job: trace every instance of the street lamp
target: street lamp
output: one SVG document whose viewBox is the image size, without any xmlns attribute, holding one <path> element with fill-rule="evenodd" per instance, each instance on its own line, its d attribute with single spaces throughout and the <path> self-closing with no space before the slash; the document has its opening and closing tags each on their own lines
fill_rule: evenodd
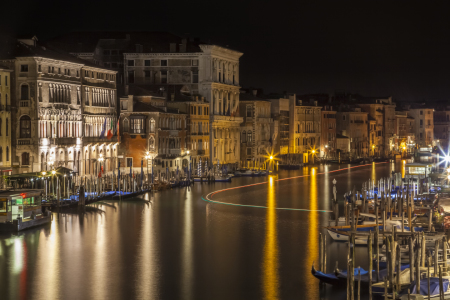
<svg viewBox="0 0 450 300">
<path fill-rule="evenodd" d="M 314 165 L 314 159 L 316 150 L 315 152 L 314 148 L 311 152 L 312 152 L 312 157 L 313 163 Z"/>
<path fill-rule="evenodd" d="M 189 155 L 188 170 L 188 182 L 190 185 L 190 162 L 191 164 L 190 160 L 190 156 Z M 187 155 L 191 154 L 190 153 L 189 149 L 188 151 L 187 149 Z"/>
<path fill-rule="evenodd" d="M 99 183 L 98 188 L 98 193 L 97 197 L 98 196 L 102 193 L 102 176 L 101 178 L 102 170 L 102 162 L 104 161 L 103 154 L 100 153 L 99 156 L 100 156 L 98 160 L 99 164 L 99 172 L 100 176 L 98 183 Z M 97 176 L 98 178 L 98 175 Z"/>
<path fill-rule="evenodd" d="M 149 168 L 148 163 L 149 165 L 148 161 L 151 157 L 148 151 L 147 150 L 145 157 L 145 158 L 147 161 L 147 183 L 149 187 L 150 182 L 149 173 Z"/>
<path fill-rule="evenodd" d="M 47 182 L 45 178 L 45 175 L 48 174 L 44 171 L 43 170 L 42 174 L 44 177 L 43 178 L 45 185 L 45 190 L 46 196 L 45 197 L 47 201 Z"/>
</svg>

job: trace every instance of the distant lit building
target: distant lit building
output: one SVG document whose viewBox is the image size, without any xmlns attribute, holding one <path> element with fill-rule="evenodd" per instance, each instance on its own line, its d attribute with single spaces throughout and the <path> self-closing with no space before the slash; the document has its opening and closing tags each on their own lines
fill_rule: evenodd
<svg viewBox="0 0 450 300">
<path fill-rule="evenodd" d="M 433 117 L 434 113 L 434 109 L 428 106 L 422 105 L 418 105 L 410 108 L 408 114 L 410 116 L 415 120 L 414 124 L 415 138 L 416 144 L 419 146 L 433 146 L 434 134 L 434 121 Z"/>
<path fill-rule="evenodd" d="M 10 175 L 12 171 L 11 166 L 11 149 L 12 145 L 11 140 L 11 77 L 13 70 L 8 68 L 0 66 L 0 169 L 2 175 Z"/>
<path fill-rule="evenodd" d="M 336 115 L 337 133 L 350 139 L 350 154 L 352 158 L 359 157 L 367 157 L 369 154 L 369 147 L 368 128 L 369 124 L 368 119 L 368 113 L 363 111 L 358 107 L 340 106 L 337 111 Z"/>
</svg>

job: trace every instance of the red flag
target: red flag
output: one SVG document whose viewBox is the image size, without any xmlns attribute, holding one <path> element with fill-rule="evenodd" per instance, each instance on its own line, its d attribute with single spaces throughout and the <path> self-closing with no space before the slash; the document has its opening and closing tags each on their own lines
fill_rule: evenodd
<svg viewBox="0 0 450 300">
<path fill-rule="evenodd" d="M 101 178 L 102 177 L 101 174 L 103 172 L 100 171 L 98 175 L 98 178 Z"/>
<path fill-rule="evenodd" d="M 104 173 L 104 169 L 102 165 L 101 168 L 101 173 Z"/>
<path fill-rule="evenodd" d="M 111 129 L 109 129 L 107 133 L 107 139 L 111 139 L 113 136 L 113 132 L 112 134 Z"/>
</svg>

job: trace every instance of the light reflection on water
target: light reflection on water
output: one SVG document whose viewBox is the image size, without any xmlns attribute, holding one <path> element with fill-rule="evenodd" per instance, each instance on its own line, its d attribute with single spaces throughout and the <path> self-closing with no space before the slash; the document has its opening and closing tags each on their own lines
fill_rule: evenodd
<svg viewBox="0 0 450 300">
<path fill-rule="evenodd" d="M 266 227 L 265 231 L 264 260 L 264 298 L 268 300 L 274 300 L 279 299 L 279 294 L 278 257 L 277 227 L 276 204 L 276 199 L 274 181 L 273 176 L 270 176 L 268 183 L 267 199 Z"/>
<path fill-rule="evenodd" d="M 343 205 L 343 194 L 355 186 L 358 191 L 364 181 L 390 176 L 391 164 L 374 165 L 327 174 L 321 173 L 338 169 L 336 165 L 304 168 L 296 171 L 282 171 L 277 177 L 237 178 L 231 183 L 197 184 L 190 189 L 176 189 L 155 193 L 153 203 L 112 201 L 101 207 L 103 214 L 91 213 L 53 214 L 54 220 L 50 226 L 30 230 L 15 236 L 0 236 L 0 290 L 6 299 L 220 299 L 345 299 L 345 290 L 326 288 L 320 294 L 318 282 L 310 273 L 311 264 L 318 259 L 318 233 L 326 234 L 322 227 L 327 225 L 328 213 L 278 210 L 274 207 L 288 207 L 315 210 L 328 210 L 332 194 L 332 181 L 336 178 L 339 204 Z M 268 209 L 229 206 L 203 202 L 201 197 L 215 190 L 264 181 L 268 183 L 250 188 L 231 190 L 217 200 L 268 206 Z M 345 268 L 346 244 L 333 242 L 327 237 L 328 271 L 333 269 L 337 260 L 341 268 Z M 367 250 L 356 248 L 357 264 L 367 268 Z M 304 174 L 310 176 L 281 181 L 275 180 Z M 400 164 L 396 164 L 397 171 L 401 170 Z"/>
</svg>

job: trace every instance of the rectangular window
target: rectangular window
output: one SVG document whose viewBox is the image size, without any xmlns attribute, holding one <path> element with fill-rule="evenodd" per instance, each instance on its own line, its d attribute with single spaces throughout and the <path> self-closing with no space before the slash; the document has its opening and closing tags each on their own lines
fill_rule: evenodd
<svg viewBox="0 0 450 300">
<path fill-rule="evenodd" d="M 144 77 L 146 78 L 150 78 L 150 71 L 145 70 L 144 73 Z"/>
<path fill-rule="evenodd" d="M 8 86 L 8 76 L 5 76 L 5 86 Z"/>
<path fill-rule="evenodd" d="M 103 55 L 109 56 L 110 54 L 111 56 L 111 51 L 109 50 L 103 50 Z"/>
<path fill-rule="evenodd" d="M 111 67 L 113 68 L 117 68 L 118 66 L 118 64 L 116 63 L 111 63 Z"/>
<path fill-rule="evenodd" d="M 163 84 L 168 83 L 167 76 L 167 72 L 168 71 L 165 70 L 161 71 L 161 83 Z"/>
<path fill-rule="evenodd" d="M 144 62 L 144 66 L 151 66 L 150 61 L 151 60 L 145 60 Z"/>
<path fill-rule="evenodd" d="M 421 109 L 420 114 L 421 115 L 423 115 L 423 111 Z"/>
<path fill-rule="evenodd" d="M 198 77 L 198 70 L 194 70 L 193 72 L 192 70 L 192 83 L 197 83 L 199 82 Z"/>
<path fill-rule="evenodd" d="M 118 55 L 118 50 L 111 50 L 111 55 Z"/>
<path fill-rule="evenodd" d="M 201 112 L 201 108 L 199 105 L 198 110 L 198 115 L 199 115 L 203 114 Z"/>
<path fill-rule="evenodd" d="M 127 65 L 130 66 L 134 66 L 135 64 L 134 65 L 134 60 L 128 60 Z"/>
<path fill-rule="evenodd" d="M 133 158 L 131 157 L 127 157 L 126 160 L 127 165 L 125 166 L 129 167 L 132 167 L 133 165 Z"/>
<path fill-rule="evenodd" d="M 39 63 L 38 68 L 38 72 L 42 72 L 41 65 Z"/>
<path fill-rule="evenodd" d="M 203 114 L 206 115 L 207 115 L 207 109 L 205 106 L 203 109 Z"/>
<path fill-rule="evenodd" d="M 20 71 L 23 72 L 28 72 L 28 65 L 21 65 Z"/>
<path fill-rule="evenodd" d="M 61 68 L 58 68 L 58 74 L 61 74 Z"/>
<path fill-rule="evenodd" d="M 142 118 L 131 118 L 131 133 L 138 134 L 145 133 L 144 123 L 144 119 Z"/>
<path fill-rule="evenodd" d="M 161 60 L 161 66 L 167 66 L 168 62 L 167 60 Z"/>
<path fill-rule="evenodd" d="M 128 83 L 134 83 L 134 71 L 128 71 Z"/>
<path fill-rule="evenodd" d="M 247 150 L 247 156 L 251 156 L 252 154 L 252 148 L 249 147 L 245 150 Z"/>
</svg>

